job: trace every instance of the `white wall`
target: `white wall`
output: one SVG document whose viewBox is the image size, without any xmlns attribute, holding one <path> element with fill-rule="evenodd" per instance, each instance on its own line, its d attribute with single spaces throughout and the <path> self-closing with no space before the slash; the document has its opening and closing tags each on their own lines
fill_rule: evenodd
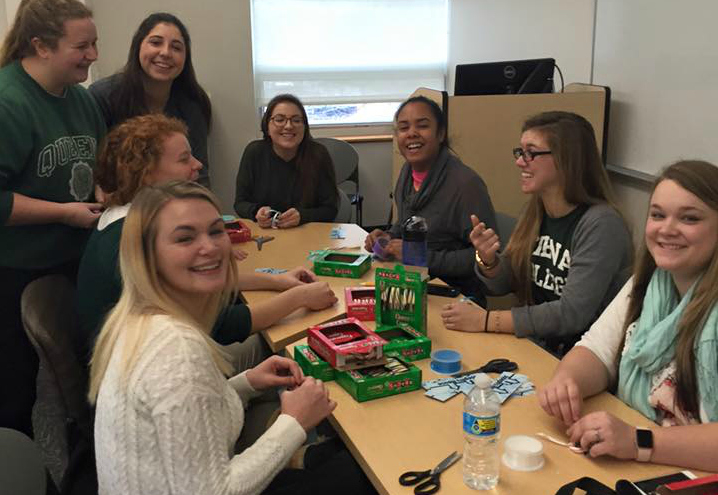
<svg viewBox="0 0 718 495">
<path fill-rule="evenodd" d="M 591 73 L 595 0 L 500 0 L 450 0 L 449 65 L 448 91 L 453 94 L 455 65 L 459 64 L 549 57 L 554 58 L 562 71 L 566 82 L 589 82 Z"/>
</svg>

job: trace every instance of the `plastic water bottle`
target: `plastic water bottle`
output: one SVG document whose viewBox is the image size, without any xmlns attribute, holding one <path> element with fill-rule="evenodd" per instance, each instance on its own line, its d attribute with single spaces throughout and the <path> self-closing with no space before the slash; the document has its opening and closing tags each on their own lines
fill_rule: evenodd
<svg viewBox="0 0 718 495">
<path fill-rule="evenodd" d="M 427 245 L 426 240 L 428 228 L 427 222 L 423 217 L 417 216 L 412 216 L 405 221 L 402 227 L 402 261 L 404 265 L 423 266 L 427 266 Z"/>
<path fill-rule="evenodd" d="M 491 378 L 484 373 L 477 375 L 474 386 L 464 401 L 463 424 L 465 443 L 463 459 L 463 479 L 465 484 L 471 488 L 478 490 L 487 490 L 492 488 L 497 484 L 499 477 L 499 448 L 500 426 L 500 401 L 491 388 Z"/>
</svg>

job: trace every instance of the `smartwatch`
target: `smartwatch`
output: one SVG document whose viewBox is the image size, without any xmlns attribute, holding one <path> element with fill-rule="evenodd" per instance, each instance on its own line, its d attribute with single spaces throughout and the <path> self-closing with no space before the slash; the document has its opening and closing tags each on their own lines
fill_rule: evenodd
<svg viewBox="0 0 718 495">
<path fill-rule="evenodd" d="M 636 435 L 637 455 L 636 460 L 642 462 L 647 462 L 651 459 L 653 448 L 653 432 L 649 429 L 636 428 Z"/>
<path fill-rule="evenodd" d="M 492 263 L 490 264 L 485 263 L 480 256 L 478 251 L 476 251 L 475 254 L 475 259 L 480 268 L 483 270 L 489 271 L 497 266 L 499 262 L 499 259 L 497 255 Z"/>
</svg>

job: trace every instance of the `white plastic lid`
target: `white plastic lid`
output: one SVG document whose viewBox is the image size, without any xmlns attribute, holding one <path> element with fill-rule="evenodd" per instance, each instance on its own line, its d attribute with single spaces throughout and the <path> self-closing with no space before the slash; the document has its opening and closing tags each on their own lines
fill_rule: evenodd
<svg viewBox="0 0 718 495">
<path fill-rule="evenodd" d="M 483 373 L 479 373 L 475 378 L 474 383 L 474 385 L 479 387 L 482 388 L 486 388 L 490 387 L 492 383 L 492 379 L 487 374 Z"/>
</svg>

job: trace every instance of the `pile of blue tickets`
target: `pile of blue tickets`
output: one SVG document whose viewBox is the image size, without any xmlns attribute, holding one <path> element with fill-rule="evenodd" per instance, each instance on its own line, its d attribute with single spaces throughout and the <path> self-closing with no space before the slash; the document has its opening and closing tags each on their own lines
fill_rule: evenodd
<svg viewBox="0 0 718 495">
<path fill-rule="evenodd" d="M 456 377 L 451 377 L 443 378 L 422 382 L 422 387 L 426 390 L 425 395 L 440 402 L 444 402 L 460 393 L 467 395 L 473 387 L 475 379 L 478 373 Z M 535 386 L 526 375 L 510 372 L 503 372 L 496 380 L 492 380 L 492 388 L 499 398 L 502 403 L 510 397 L 520 397 L 535 393 Z"/>
</svg>

